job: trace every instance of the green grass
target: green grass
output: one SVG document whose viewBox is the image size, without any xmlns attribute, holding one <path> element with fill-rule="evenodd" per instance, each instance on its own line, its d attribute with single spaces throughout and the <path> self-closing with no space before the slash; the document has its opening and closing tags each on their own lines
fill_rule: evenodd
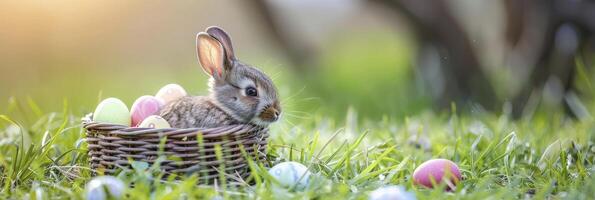
<svg viewBox="0 0 595 200">
<path fill-rule="evenodd" d="M 138 167 L 134 172 L 120 174 L 120 178 L 128 182 L 135 182 L 135 187 L 127 191 L 131 199 L 177 199 L 186 197 L 211 199 L 216 196 L 234 199 L 324 199 L 366 199 L 370 191 L 385 185 L 404 185 L 420 199 L 513 199 L 530 197 L 536 199 L 595 199 L 595 179 L 592 175 L 595 171 L 595 124 L 593 120 L 573 121 L 561 115 L 542 115 L 529 119 L 514 121 L 507 117 L 485 113 L 459 115 L 455 112 L 438 114 L 424 113 L 409 117 L 385 117 L 381 120 L 358 119 L 357 112 L 350 109 L 345 120 L 336 120 L 321 114 L 311 114 L 298 119 L 289 119 L 274 125 L 271 131 L 269 154 L 276 159 L 271 162 L 295 161 L 305 164 L 316 174 L 316 181 L 303 191 L 294 191 L 272 186 L 273 181 L 262 166 L 252 164 L 255 184 L 232 188 L 205 186 L 196 186 L 196 177 L 188 177 L 178 182 L 171 181 L 161 182 L 145 167 Z M 72 113 L 66 101 L 61 111 L 44 113 L 33 100 L 13 100 L 5 116 L 0 114 L 0 199 L 44 199 L 50 197 L 54 199 L 84 199 L 84 185 L 91 177 L 80 120 L 84 113 Z M 464 179 L 454 192 L 446 192 L 442 189 L 424 189 L 413 185 L 411 175 L 416 166 L 431 158 L 444 158 L 452 160 L 460 166 Z"/>
</svg>

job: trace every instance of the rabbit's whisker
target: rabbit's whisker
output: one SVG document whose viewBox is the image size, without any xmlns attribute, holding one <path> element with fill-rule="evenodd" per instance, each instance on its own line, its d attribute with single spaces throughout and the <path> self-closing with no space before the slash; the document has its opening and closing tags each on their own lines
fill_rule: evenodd
<svg viewBox="0 0 595 200">
<path fill-rule="evenodd" d="M 303 87 L 297 92 L 290 96 L 281 100 L 281 104 L 282 103 L 285 101 L 292 100 L 290 99 L 294 98 L 299 95 L 305 90 L 306 86 Z"/>
<path fill-rule="evenodd" d="M 307 117 L 311 116 L 311 114 L 306 112 L 296 111 L 288 110 L 283 113 L 290 115 L 291 116 L 309 116 Z"/>
<path fill-rule="evenodd" d="M 304 98 L 293 100 L 294 101 L 288 100 L 282 101 L 281 104 L 285 106 L 290 105 L 297 105 L 297 103 L 300 103 L 310 101 L 316 101 L 320 102 L 321 98 L 315 97 L 311 97 L 309 98 Z"/>
<path fill-rule="evenodd" d="M 300 128 L 290 121 L 289 119 L 285 118 L 284 117 L 284 122 L 286 122 L 292 126 L 292 127 L 296 128 L 301 131 L 302 131 L 301 128 Z"/>
<path fill-rule="evenodd" d="M 293 101 L 289 101 L 281 102 L 281 105 L 284 107 L 294 106 L 298 105 L 302 105 L 303 103 L 307 103 L 307 101 L 314 102 L 309 100 L 317 100 L 315 99 L 310 99 L 298 100 L 300 99 Z M 318 102 L 322 102 L 320 101 L 315 101 Z M 319 105 L 321 104 L 317 104 L 315 105 Z"/>
<path fill-rule="evenodd" d="M 303 119 L 308 119 L 311 117 L 307 116 L 303 116 L 295 115 L 287 113 L 286 114 L 286 115 L 294 118 Z"/>
<path fill-rule="evenodd" d="M 309 112 L 305 112 L 296 110 L 286 110 L 288 111 L 284 111 L 290 113 L 305 114 L 311 114 Z"/>
<path fill-rule="evenodd" d="M 278 78 L 280 77 L 282 71 L 280 71 L 276 73 L 271 76 L 271 79 L 274 81 Z"/>
</svg>

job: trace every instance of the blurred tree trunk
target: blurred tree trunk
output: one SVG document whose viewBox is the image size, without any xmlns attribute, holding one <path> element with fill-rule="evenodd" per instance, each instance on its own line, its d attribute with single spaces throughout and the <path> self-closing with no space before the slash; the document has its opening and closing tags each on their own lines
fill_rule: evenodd
<svg viewBox="0 0 595 200">
<path fill-rule="evenodd" d="M 281 47 L 281 49 L 288 58 L 297 71 L 303 72 L 312 61 L 314 55 L 308 52 L 313 52 L 311 49 L 304 45 L 297 42 L 287 34 L 284 31 L 282 27 L 276 19 L 274 11 L 264 0 L 247 0 L 245 4 L 256 16 L 257 21 L 261 22 L 266 29 L 265 33 L 269 33 L 269 38 Z"/>
<path fill-rule="evenodd" d="M 558 90 L 559 97 L 553 96 L 548 97 L 560 99 L 544 99 L 542 100 L 562 103 L 570 113 L 569 103 L 564 101 L 564 97 L 570 92 L 576 92 L 573 85 L 575 73 L 576 57 L 587 44 L 587 38 L 592 36 L 595 30 L 595 5 L 594 1 L 536 0 L 505 0 L 505 6 L 507 13 L 507 41 L 513 48 L 520 49 L 519 53 L 526 55 L 536 55 L 534 56 L 525 56 L 527 67 L 531 68 L 528 78 L 527 83 L 512 99 L 514 116 L 519 117 L 529 114 L 536 101 L 530 101 L 534 93 L 540 99 L 544 90 L 554 91 Z M 533 41 L 537 37 L 542 40 Z"/>
<path fill-rule="evenodd" d="M 461 104 L 478 103 L 489 109 L 493 109 L 497 102 L 497 98 L 488 78 L 482 69 L 467 35 L 451 13 L 444 0 L 425 1 L 409 0 L 371 0 L 389 7 L 393 12 L 405 15 L 412 23 L 419 36 L 419 40 L 427 44 L 421 44 L 422 48 L 421 53 L 426 52 L 425 47 L 437 49 L 439 65 L 443 82 L 437 86 L 430 83 L 431 87 L 440 87 L 433 97 L 438 107 L 449 108 L 451 101 Z M 251 0 L 247 5 L 253 10 L 264 25 L 274 41 L 279 44 L 299 71 L 304 71 L 305 67 L 315 55 L 310 54 L 308 48 L 298 44 L 284 32 L 276 20 L 274 12 L 266 2 L 261 0 Z M 420 58 L 426 58 L 422 54 Z M 424 66 L 417 66 L 424 69 Z"/>
<path fill-rule="evenodd" d="M 575 58 L 588 39 L 592 37 L 595 30 L 595 2 L 591 0 L 576 1 L 560 0 L 504 0 L 507 17 L 506 40 L 514 50 L 521 53 L 516 57 L 523 61 L 518 67 L 528 67 L 528 76 L 523 80 L 518 80 L 527 83 L 512 97 L 513 115 L 518 118 L 531 107 L 530 98 L 536 94 L 541 95 L 544 87 L 561 90 L 561 102 L 566 93 L 573 90 Z M 478 103 L 490 110 L 495 110 L 502 102 L 498 98 L 474 51 L 473 46 L 464 30 L 452 14 L 445 0 L 424 1 L 412 0 L 369 0 L 390 9 L 394 13 L 404 15 L 411 23 L 420 43 L 419 66 L 415 66 L 423 73 L 440 75 L 424 79 L 430 87 L 439 88 L 432 96 L 439 107 L 448 107 L 452 101 L 459 104 Z M 276 19 L 274 11 L 264 0 L 250 0 L 246 4 L 263 24 L 273 41 L 280 45 L 298 71 L 304 71 L 316 55 L 305 46 L 301 44 L 284 31 Z"/>
<path fill-rule="evenodd" d="M 448 107 L 452 101 L 460 104 L 477 103 L 489 109 L 495 109 L 497 98 L 488 78 L 483 71 L 479 61 L 474 52 L 472 45 L 465 32 L 455 18 L 450 12 L 448 6 L 444 0 L 423 1 L 413 0 L 371 0 L 389 8 L 394 12 L 402 14 L 407 17 L 412 24 L 422 44 L 421 58 L 426 59 L 430 57 L 422 55 L 426 52 L 425 47 L 436 48 L 439 55 L 439 64 L 443 82 L 442 91 L 438 91 L 438 96 L 434 96 L 435 102 L 441 107 Z M 422 65 L 417 67 L 426 67 Z"/>
</svg>

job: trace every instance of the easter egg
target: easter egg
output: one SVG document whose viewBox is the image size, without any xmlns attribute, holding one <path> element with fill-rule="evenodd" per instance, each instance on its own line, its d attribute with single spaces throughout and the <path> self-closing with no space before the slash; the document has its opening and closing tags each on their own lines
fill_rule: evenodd
<svg viewBox="0 0 595 200">
<path fill-rule="evenodd" d="M 152 96 L 145 95 L 138 98 L 133 104 L 131 108 L 131 118 L 132 126 L 136 126 L 142 122 L 143 120 L 149 116 L 158 114 L 160 110 L 162 105 L 162 101 Z"/>
<path fill-rule="evenodd" d="M 311 174 L 306 166 L 302 164 L 295 162 L 283 162 L 274 166 L 268 171 L 270 175 L 274 177 L 278 181 L 281 186 L 286 187 L 294 187 L 294 185 L 296 189 L 304 189 L 308 186 Z"/>
<path fill-rule="evenodd" d="M 171 128 L 170 124 L 164 119 L 160 116 L 155 115 L 151 115 L 142 121 L 138 127 L 147 128 Z"/>
<path fill-rule="evenodd" d="M 164 104 L 167 104 L 171 102 L 187 95 L 186 91 L 179 85 L 177 84 L 168 84 L 160 89 L 155 96 L 157 98 L 163 101 Z"/>
<path fill-rule="evenodd" d="M 404 187 L 400 186 L 386 186 L 377 189 L 371 192 L 369 196 L 369 200 L 416 200 L 416 197 L 414 193 L 410 192 L 407 191 Z"/>
<path fill-rule="evenodd" d="M 115 199 L 119 199 L 123 197 L 126 187 L 124 183 L 120 180 L 112 176 L 99 176 L 94 178 L 86 184 L 85 189 L 85 195 L 87 200 L 98 200 Z"/>
<path fill-rule="evenodd" d="M 130 126 L 131 122 L 131 118 L 130 113 L 127 106 L 120 100 L 116 98 L 108 98 L 99 103 L 93 115 L 93 120 L 96 122 L 101 122 L 105 123 L 118 124 L 128 126 Z"/>
<path fill-rule="evenodd" d="M 425 162 L 420 165 L 416 169 L 413 174 L 413 179 L 415 184 L 421 185 L 429 188 L 433 188 L 432 179 L 438 184 L 444 180 L 451 190 L 455 189 L 455 185 L 461 180 L 461 174 L 459 169 L 457 165 L 453 162 L 449 160 L 445 159 L 433 159 Z M 447 177 L 450 181 L 446 182 Z"/>
</svg>

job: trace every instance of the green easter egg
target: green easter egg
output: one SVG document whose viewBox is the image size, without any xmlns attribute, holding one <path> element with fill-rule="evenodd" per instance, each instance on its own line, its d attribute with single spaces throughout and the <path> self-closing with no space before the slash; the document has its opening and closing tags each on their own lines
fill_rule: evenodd
<svg viewBox="0 0 595 200">
<path fill-rule="evenodd" d="M 128 108 L 125 103 L 120 100 L 116 98 L 108 98 L 99 103 L 93 115 L 93 119 L 95 122 L 99 122 L 117 124 L 128 126 L 130 126 L 131 122 L 131 116 Z"/>
</svg>

